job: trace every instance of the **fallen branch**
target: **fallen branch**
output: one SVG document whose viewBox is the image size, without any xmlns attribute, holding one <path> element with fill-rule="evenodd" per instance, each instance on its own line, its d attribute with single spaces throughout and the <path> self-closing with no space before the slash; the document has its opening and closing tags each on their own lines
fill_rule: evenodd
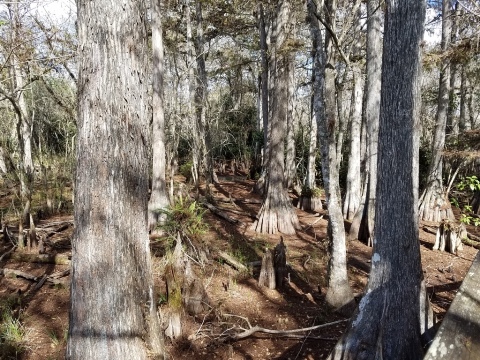
<svg viewBox="0 0 480 360">
<path fill-rule="evenodd" d="M 304 228 L 303 227 L 303 231 L 307 231 L 309 228 L 313 227 L 316 223 L 322 219 L 323 219 L 323 215 L 320 216 L 320 217 L 310 224 Z"/>
<path fill-rule="evenodd" d="M 213 205 L 207 202 L 203 202 L 204 205 L 212 212 L 218 216 L 224 219 L 233 224 L 238 224 L 243 225 L 245 224 L 241 221 L 237 219 L 232 218 L 219 209 Z"/>
<path fill-rule="evenodd" d="M 233 257 L 226 253 L 222 251 L 219 251 L 217 254 L 219 258 L 220 258 L 238 270 L 247 272 L 248 270 L 248 268 L 244 265 L 233 258 Z"/>
<path fill-rule="evenodd" d="M 62 265 L 70 265 L 70 260 L 67 255 L 62 255 L 56 254 L 58 255 L 42 254 L 32 254 L 17 252 L 19 253 L 13 253 L 11 257 L 13 259 L 19 261 L 31 263 L 46 263 Z"/>
<path fill-rule="evenodd" d="M 461 239 L 464 244 L 471 246 L 477 249 L 480 249 L 480 242 L 466 238 L 463 238 Z M 471 235 L 469 232 L 468 236 L 471 237 Z"/>
<path fill-rule="evenodd" d="M 254 204 L 262 204 L 263 201 L 258 199 L 237 199 L 229 197 L 230 198 L 224 197 L 213 197 L 213 199 L 215 202 L 234 203 Z"/>
<path fill-rule="evenodd" d="M 349 321 L 351 319 L 346 319 L 304 328 L 288 330 L 277 330 L 265 328 L 258 326 L 251 326 L 251 325 L 248 319 L 237 315 L 224 314 L 224 316 L 232 317 L 236 317 L 242 319 L 248 324 L 249 328 L 246 329 L 239 327 L 243 331 L 239 333 L 233 334 L 227 334 L 225 339 L 222 341 L 231 340 L 238 340 L 243 339 L 252 335 L 258 332 L 262 333 L 271 334 L 276 336 L 287 337 L 299 337 L 296 334 L 304 332 L 311 331 L 335 325 Z M 302 338 L 305 336 L 301 336 Z"/>
<path fill-rule="evenodd" d="M 468 236 L 471 240 L 476 242 L 480 242 L 480 237 L 477 236 L 472 234 L 473 233 L 467 232 Z"/>
<path fill-rule="evenodd" d="M 63 284 L 64 286 L 65 282 L 58 280 L 58 279 L 67 275 L 70 273 L 70 270 L 66 270 L 58 273 L 53 274 L 49 276 L 45 275 L 39 277 L 29 273 L 14 269 L 2 268 L 4 269 L 0 269 L 0 275 L 4 275 L 6 277 L 19 277 L 42 284 L 46 281 L 55 285 Z M 37 288 L 42 286 L 37 284 L 36 287 Z"/>
</svg>

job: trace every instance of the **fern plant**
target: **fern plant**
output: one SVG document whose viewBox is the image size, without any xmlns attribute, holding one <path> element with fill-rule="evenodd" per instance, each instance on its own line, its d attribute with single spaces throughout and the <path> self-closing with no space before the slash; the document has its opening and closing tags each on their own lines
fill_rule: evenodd
<svg viewBox="0 0 480 360">
<path fill-rule="evenodd" d="M 205 234 L 208 229 L 208 225 L 204 222 L 203 218 L 205 211 L 197 202 L 180 196 L 174 203 L 167 208 L 159 211 L 159 213 L 164 215 L 165 219 L 164 223 L 160 226 L 170 240 L 169 246 L 170 248 L 178 235 L 191 241 L 198 240 L 201 235 Z"/>
</svg>

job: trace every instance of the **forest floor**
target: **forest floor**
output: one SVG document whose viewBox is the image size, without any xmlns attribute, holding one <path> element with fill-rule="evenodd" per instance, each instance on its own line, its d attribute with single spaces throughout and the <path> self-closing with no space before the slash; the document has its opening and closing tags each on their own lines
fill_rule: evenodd
<svg viewBox="0 0 480 360">
<path fill-rule="evenodd" d="M 235 226 L 209 211 L 204 214 L 210 230 L 201 238 L 209 247 L 211 259 L 200 266 L 194 266 L 195 273 L 203 279 L 210 303 L 210 310 L 200 316 L 186 316 L 183 323 L 184 336 L 173 341 L 166 339 L 170 359 L 292 359 L 325 359 L 344 330 L 347 318 L 337 313 L 325 304 L 327 259 L 326 250 L 326 237 L 327 218 L 325 210 L 319 213 L 297 210 L 302 229 L 292 236 L 283 236 L 287 248 L 288 280 L 282 289 L 272 290 L 257 286 L 258 268 L 242 273 L 215 255 L 222 251 L 244 264 L 260 261 L 266 247 L 271 249 L 279 242 L 280 236 L 269 236 L 257 234 L 248 229 L 260 207 L 260 201 L 254 203 L 234 200 L 260 200 L 252 191 L 254 183 L 241 177 L 224 177 L 213 189 L 213 198 L 226 200 L 217 202 L 217 206 L 230 217 L 240 221 Z M 15 252 L 3 256 L 13 245 L 4 237 L 0 242 L 0 268 L 20 271 L 38 277 L 32 281 L 7 271 L 0 278 L 0 307 L 13 309 L 14 315 L 18 316 L 26 332 L 24 350 L 16 355 L 11 350 L 8 358 L 6 348 L 0 350 L 0 359 L 15 358 L 27 360 L 48 359 L 64 359 L 68 326 L 69 278 L 63 272 L 69 269 L 69 265 L 32 262 Z M 420 243 L 424 276 L 436 319 L 440 321 L 448 308 L 478 250 L 466 245 L 457 255 L 432 250 L 435 239 L 435 225 L 421 223 L 420 228 Z M 47 254 L 70 255 L 70 241 L 73 230 L 73 217 L 68 213 L 37 221 L 37 235 L 46 238 Z M 358 241 L 350 241 L 348 245 L 348 269 L 350 284 L 358 300 L 361 296 L 367 282 L 370 265 L 371 248 Z M 257 332 L 237 341 L 224 341 L 225 335 L 242 332 L 241 328 L 248 329 L 250 325 L 275 330 L 289 330 L 314 326 L 336 322 L 320 329 L 291 334 L 287 337 Z M 165 288 L 161 274 L 162 258 L 158 243 L 153 243 L 154 271 L 162 312 Z M 0 209 L 4 215 L 12 205 L 13 190 L 2 186 L 0 190 Z M 480 230 L 468 226 L 469 231 L 480 236 Z"/>
</svg>

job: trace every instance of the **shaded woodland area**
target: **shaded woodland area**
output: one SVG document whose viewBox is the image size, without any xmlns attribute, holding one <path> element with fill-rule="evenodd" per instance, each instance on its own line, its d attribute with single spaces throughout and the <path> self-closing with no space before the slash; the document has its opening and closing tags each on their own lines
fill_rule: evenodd
<svg viewBox="0 0 480 360">
<path fill-rule="evenodd" d="M 0 4 L 0 196 L 1 225 L 0 256 L 0 359 L 184 359 L 357 359 L 422 359 L 480 246 L 480 107 L 479 34 L 480 4 L 476 0 L 438 1 L 323 0 L 239 1 L 234 0 L 128 1 L 121 3 L 24 0 Z"/>
</svg>

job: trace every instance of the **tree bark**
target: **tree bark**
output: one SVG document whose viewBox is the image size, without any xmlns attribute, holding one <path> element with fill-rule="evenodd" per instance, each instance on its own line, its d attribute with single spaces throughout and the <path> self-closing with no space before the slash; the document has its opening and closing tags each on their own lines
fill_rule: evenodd
<svg viewBox="0 0 480 360">
<path fill-rule="evenodd" d="M 368 0 L 367 5 L 367 53 L 365 93 L 365 119 L 366 127 L 367 159 L 366 163 L 367 171 L 367 176 L 365 188 L 363 192 L 359 213 L 354 217 L 348 238 L 356 238 L 365 243 L 371 246 L 374 232 L 375 203 L 376 199 L 377 159 L 378 137 L 378 126 L 380 106 L 381 80 L 382 48 L 381 36 L 382 32 L 382 13 L 379 0 Z"/>
<path fill-rule="evenodd" d="M 12 51 L 8 60 L 11 66 L 12 88 L 12 95 L 10 98 L 15 111 L 17 121 L 16 125 L 20 157 L 18 168 L 20 183 L 20 190 L 22 202 L 22 216 L 19 222 L 19 231 L 18 244 L 19 248 L 24 248 L 23 225 L 29 222 L 31 208 L 34 167 L 32 153 L 32 124 L 33 118 L 29 111 L 25 95 L 26 88 L 25 79 L 25 72 L 21 65 L 19 57 L 16 51 Z M 18 2 L 12 4 L 8 4 L 9 16 L 12 24 L 11 33 L 11 37 L 12 43 L 17 44 L 23 43 L 22 34 L 21 4 Z"/>
<path fill-rule="evenodd" d="M 75 229 L 72 244 L 72 271 L 70 317 L 66 359 L 147 359 L 149 353 L 162 355 L 161 337 L 154 293 L 147 225 L 149 163 L 148 159 L 150 134 L 147 104 L 146 60 L 148 56 L 146 24 L 146 9 L 144 1 L 95 2 L 79 0 L 77 4 L 78 18 L 79 51 L 77 164 L 74 213 Z"/>
<path fill-rule="evenodd" d="M 446 55 L 441 63 L 436 120 L 434 138 L 432 146 L 432 158 L 428 173 L 427 185 L 420 199 L 420 219 L 428 221 L 440 222 L 444 219 L 455 220 L 452 209 L 443 185 L 443 152 L 445 144 L 445 136 L 449 103 L 450 81 L 450 60 Z M 442 11 L 442 32 L 441 48 L 444 53 L 449 49 L 451 37 L 451 2 L 448 0 L 443 0 Z"/>
<path fill-rule="evenodd" d="M 166 186 L 165 167 L 166 169 L 165 134 L 164 97 L 163 91 L 164 85 L 164 54 L 161 16 L 162 12 L 160 0 L 152 0 L 152 19 L 151 23 L 152 29 L 153 77 L 152 81 L 153 91 L 152 106 L 153 110 L 152 117 L 152 184 L 150 198 L 148 205 L 148 225 L 150 232 L 154 231 L 163 220 L 158 210 L 165 209 L 169 203 Z"/>
<path fill-rule="evenodd" d="M 276 285 L 275 273 L 274 260 L 272 252 L 270 249 L 266 249 L 265 253 L 262 258 L 262 264 L 259 277 L 259 286 L 267 287 L 270 289 L 275 289 Z"/>
<path fill-rule="evenodd" d="M 324 48 L 318 20 L 315 15 L 317 7 L 314 2 L 310 0 L 308 4 L 311 30 L 315 46 L 314 74 L 315 80 L 314 85 L 314 111 L 316 115 L 318 132 L 318 142 L 321 146 L 322 160 L 322 173 L 329 216 L 328 233 L 330 245 L 330 257 L 328 275 L 328 288 L 326 296 L 327 303 L 334 307 L 340 307 L 352 301 L 353 294 L 349 285 L 346 263 L 346 253 L 345 232 L 341 207 L 335 133 L 336 125 L 335 76 L 335 59 L 332 35 L 327 30 L 325 38 L 325 46 Z M 328 1 L 326 11 L 329 15 L 335 14 L 336 5 L 334 1 Z M 329 19 L 330 25 L 333 29 L 334 19 Z"/>
<path fill-rule="evenodd" d="M 285 167 L 284 142 L 286 131 L 286 124 L 288 100 L 287 96 L 288 76 L 288 55 L 286 47 L 287 41 L 291 33 L 291 3 L 287 0 L 279 2 L 272 43 L 275 49 L 274 60 L 275 75 L 274 79 L 272 112 L 270 142 L 270 157 L 268 165 L 268 175 L 267 192 L 258 216 L 258 220 L 253 223 L 252 228 L 256 232 L 272 234 L 279 232 L 286 234 L 294 234 L 299 227 L 298 219 L 290 200 L 285 186 L 284 171 Z"/>
<path fill-rule="evenodd" d="M 199 157 L 198 161 L 199 167 L 199 174 L 204 175 L 206 179 L 208 192 L 208 185 L 213 182 L 218 183 L 214 170 L 211 149 L 211 134 L 206 116 L 207 104 L 207 91 L 208 87 L 205 57 L 205 51 L 203 29 L 203 24 L 202 1 L 196 1 L 196 16 L 197 28 L 195 40 L 196 59 L 197 67 L 197 78 L 195 96 L 196 118 L 196 131 L 194 135 L 194 142 L 198 145 Z"/>
<path fill-rule="evenodd" d="M 378 172 L 375 229 L 375 239 L 373 244 L 372 267 L 366 292 L 345 334 L 337 344 L 329 359 L 421 359 L 424 355 L 420 339 L 420 292 L 422 276 L 418 230 L 417 202 L 418 194 L 418 136 L 417 131 L 420 95 L 420 52 L 425 14 L 425 3 L 417 0 L 387 0 L 386 5 L 378 152 Z M 403 200 L 399 206 L 398 197 Z"/>
<path fill-rule="evenodd" d="M 363 94 L 362 87 L 362 77 L 360 65 L 357 61 L 352 64 L 353 80 L 353 84 L 350 116 L 351 120 L 350 131 L 350 153 L 348 163 L 348 168 L 346 190 L 345 199 L 343 207 L 343 215 L 345 219 L 352 220 L 360 205 L 361 189 L 361 173 L 360 169 L 361 161 L 361 122 Z"/>
<path fill-rule="evenodd" d="M 295 73 L 294 75 L 295 65 L 293 56 L 288 56 L 288 62 L 287 67 L 288 75 L 288 91 L 287 124 L 286 156 L 286 162 L 285 167 L 286 171 L 285 176 L 287 189 L 292 187 L 294 183 L 296 174 L 295 157 L 296 157 L 295 148 L 295 130 L 294 107 L 295 79 Z"/>
<path fill-rule="evenodd" d="M 269 140 L 270 136 L 269 132 L 270 126 L 269 116 L 270 112 L 269 103 L 269 73 L 270 63 L 268 53 L 267 35 L 264 10 L 262 2 L 260 0 L 257 5 L 258 17 L 258 23 L 260 44 L 261 60 L 261 96 L 263 128 L 263 148 L 262 171 L 260 177 L 255 186 L 255 191 L 262 194 L 266 188 L 267 180 L 267 172 L 270 149 Z"/>
</svg>

